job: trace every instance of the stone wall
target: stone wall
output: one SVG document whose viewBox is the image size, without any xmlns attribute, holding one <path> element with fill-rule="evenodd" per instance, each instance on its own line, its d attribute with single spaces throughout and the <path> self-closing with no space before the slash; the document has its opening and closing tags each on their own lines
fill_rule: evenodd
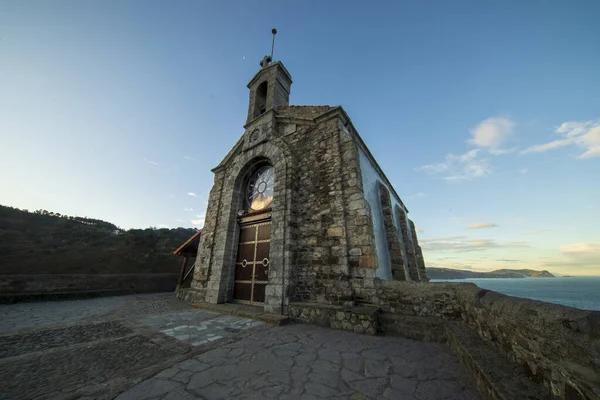
<svg viewBox="0 0 600 400">
<path fill-rule="evenodd" d="M 421 278 L 422 273 L 419 269 L 415 251 L 414 240 L 410 231 L 406 212 L 396 205 L 395 210 L 397 217 L 397 222 L 402 239 L 406 263 L 414 282 L 415 281 L 426 280 L 426 276 Z"/>
<path fill-rule="evenodd" d="M 348 282 L 348 247 L 345 220 L 345 212 L 341 173 L 342 169 L 337 118 L 314 126 L 308 125 L 299 126 L 297 131 L 287 136 L 286 140 L 294 151 L 302 155 L 302 162 L 297 165 L 297 189 L 294 201 L 296 206 L 298 234 L 296 240 L 297 256 L 294 268 L 296 282 L 294 299 L 324 303 L 336 302 L 345 296 L 350 298 L 351 294 Z"/>
<path fill-rule="evenodd" d="M 400 238 L 399 232 L 394 224 L 394 219 L 391 200 L 389 191 L 385 185 L 378 183 L 379 193 L 379 197 L 381 204 L 381 209 L 383 216 L 383 223 L 385 230 L 385 235 L 391 270 L 393 280 L 398 280 L 403 281 L 407 280 L 405 268 L 404 251 L 403 243 Z M 418 276 L 412 275 L 418 271 L 414 270 L 409 270 L 411 280 L 419 281 Z"/>
<path fill-rule="evenodd" d="M 421 281 L 429 281 L 426 269 L 423 255 L 422 250 L 419 244 L 418 245 L 418 240 L 415 226 L 413 221 L 409 219 L 410 231 L 411 229 L 412 240 L 415 251 L 417 262 L 419 274 Z"/>
<path fill-rule="evenodd" d="M 463 320 L 476 330 L 484 341 L 493 346 L 513 362 L 523 367 L 524 374 L 531 379 L 544 385 L 554 395 L 561 398 L 584 399 L 600 399 L 600 311 L 587 311 L 533 300 L 521 299 L 474 287 L 465 287 L 456 291 Z"/>
<path fill-rule="evenodd" d="M 355 307 L 351 309 L 342 306 L 326 305 L 316 303 L 302 302 L 291 302 L 288 309 L 290 318 L 295 321 L 306 323 L 363 334 L 374 335 L 378 332 L 378 309 L 371 307 Z"/>
<path fill-rule="evenodd" d="M 547 391 L 557 398 L 580 399 L 600 399 L 600 312 L 583 310 L 532 300 L 517 298 L 482 289 L 471 283 L 419 283 L 388 281 L 378 281 L 373 289 L 363 291 L 363 296 L 369 299 L 385 313 L 404 317 L 410 324 L 400 322 L 402 326 L 411 327 L 407 335 L 419 339 L 426 339 L 413 330 L 422 325 L 424 336 L 431 328 L 433 321 L 460 321 L 477 333 L 484 342 L 495 349 L 507 359 L 521 368 L 523 375 L 545 387 Z"/>
<path fill-rule="evenodd" d="M 0 275 L 0 301 L 10 301 L 30 299 L 43 299 L 81 297 L 136 293 L 161 292 L 174 291 L 177 283 L 178 274 L 157 273 L 155 274 L 70 274 Z"/>
</svg>

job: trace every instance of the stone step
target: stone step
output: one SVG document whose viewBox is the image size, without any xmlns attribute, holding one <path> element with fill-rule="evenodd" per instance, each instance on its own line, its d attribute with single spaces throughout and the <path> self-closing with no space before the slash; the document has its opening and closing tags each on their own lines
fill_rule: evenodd
<svg viewBox="0 0 600 400">
<path fill-rule="evenodd" d="M 220 304 L 198 303 L 193 303 L 191 307 L 218 313 L 251 319 L 278 326 L 287 324 L 290 320 L 288 316 L 267 313 L 260 307 L 240 304 L 226 303 Z"/>
<path fill-rule="evenodd" d="M 473 380 L 484 399 L 497 400 L 548 400 L 553 398 L 545 387 L 526 378 L 522 367 L 509 361 L 492 347 L 481 339 L 478 334 L 460 322 L 452 322 L 446 321 L 446 333 L 447 341 L 451 349 L 464 366 L 468 374 Z"/>
</svg>

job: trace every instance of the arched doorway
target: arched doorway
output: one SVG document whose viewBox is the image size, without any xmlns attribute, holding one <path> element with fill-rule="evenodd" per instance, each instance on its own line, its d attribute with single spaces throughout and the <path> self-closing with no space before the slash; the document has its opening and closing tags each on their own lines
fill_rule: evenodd
<svg viewBox="0 0 600 400">
<path fill-rule="evenodd" d="M 253 170 L 248 179 L 243 191 L 245 199 L 243 211 L 239 214 L 238 221 L 240 231 L 236 261 L 235 265 L 233 297 L 234 301 L 246 304 L 260 305 L 265 303 L 265 290 L 269 280 L 268 275 L 270 264 L 271 211 L 274 189 L 274 167 L 268 164 L 259 164 Z"/>
</svg>

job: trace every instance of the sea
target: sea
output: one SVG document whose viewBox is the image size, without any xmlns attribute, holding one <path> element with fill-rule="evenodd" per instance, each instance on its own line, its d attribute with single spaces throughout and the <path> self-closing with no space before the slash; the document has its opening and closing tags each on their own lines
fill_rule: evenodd
<svg viewBox="0 0 600 400">
<path fill-rule="evenodd" d="M 484 289 L 488 289 L 508 295 L 518 297 L 538 300 L 586 310 L 600 310 L 600 277 L 565 277 L 543 278 L 481 278 L 465 279 L 443 280 L 431 280 L 431 282 L 471 282 Z"/>
</svg>

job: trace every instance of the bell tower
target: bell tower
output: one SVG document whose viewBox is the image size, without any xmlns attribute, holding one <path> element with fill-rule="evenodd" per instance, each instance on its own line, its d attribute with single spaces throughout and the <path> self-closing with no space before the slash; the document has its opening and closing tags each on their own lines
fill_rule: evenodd
<svg viewBox="0 0 600 400">
<path fill-rule="evenodd" d="M 278 106 L 285 106 L 289 105 L 289 97 L 292 80 L 291 76 L 281 61 L 272 62 L 272 56 L 265 56 L 260 63 L 261 69 L 252 79 L 247 86 L 250 90 L 248 114 L 246 124 L 271 110 L 277 111 Z M 276 34 L 275 29 L 272 34 Z"/>
</svg>

